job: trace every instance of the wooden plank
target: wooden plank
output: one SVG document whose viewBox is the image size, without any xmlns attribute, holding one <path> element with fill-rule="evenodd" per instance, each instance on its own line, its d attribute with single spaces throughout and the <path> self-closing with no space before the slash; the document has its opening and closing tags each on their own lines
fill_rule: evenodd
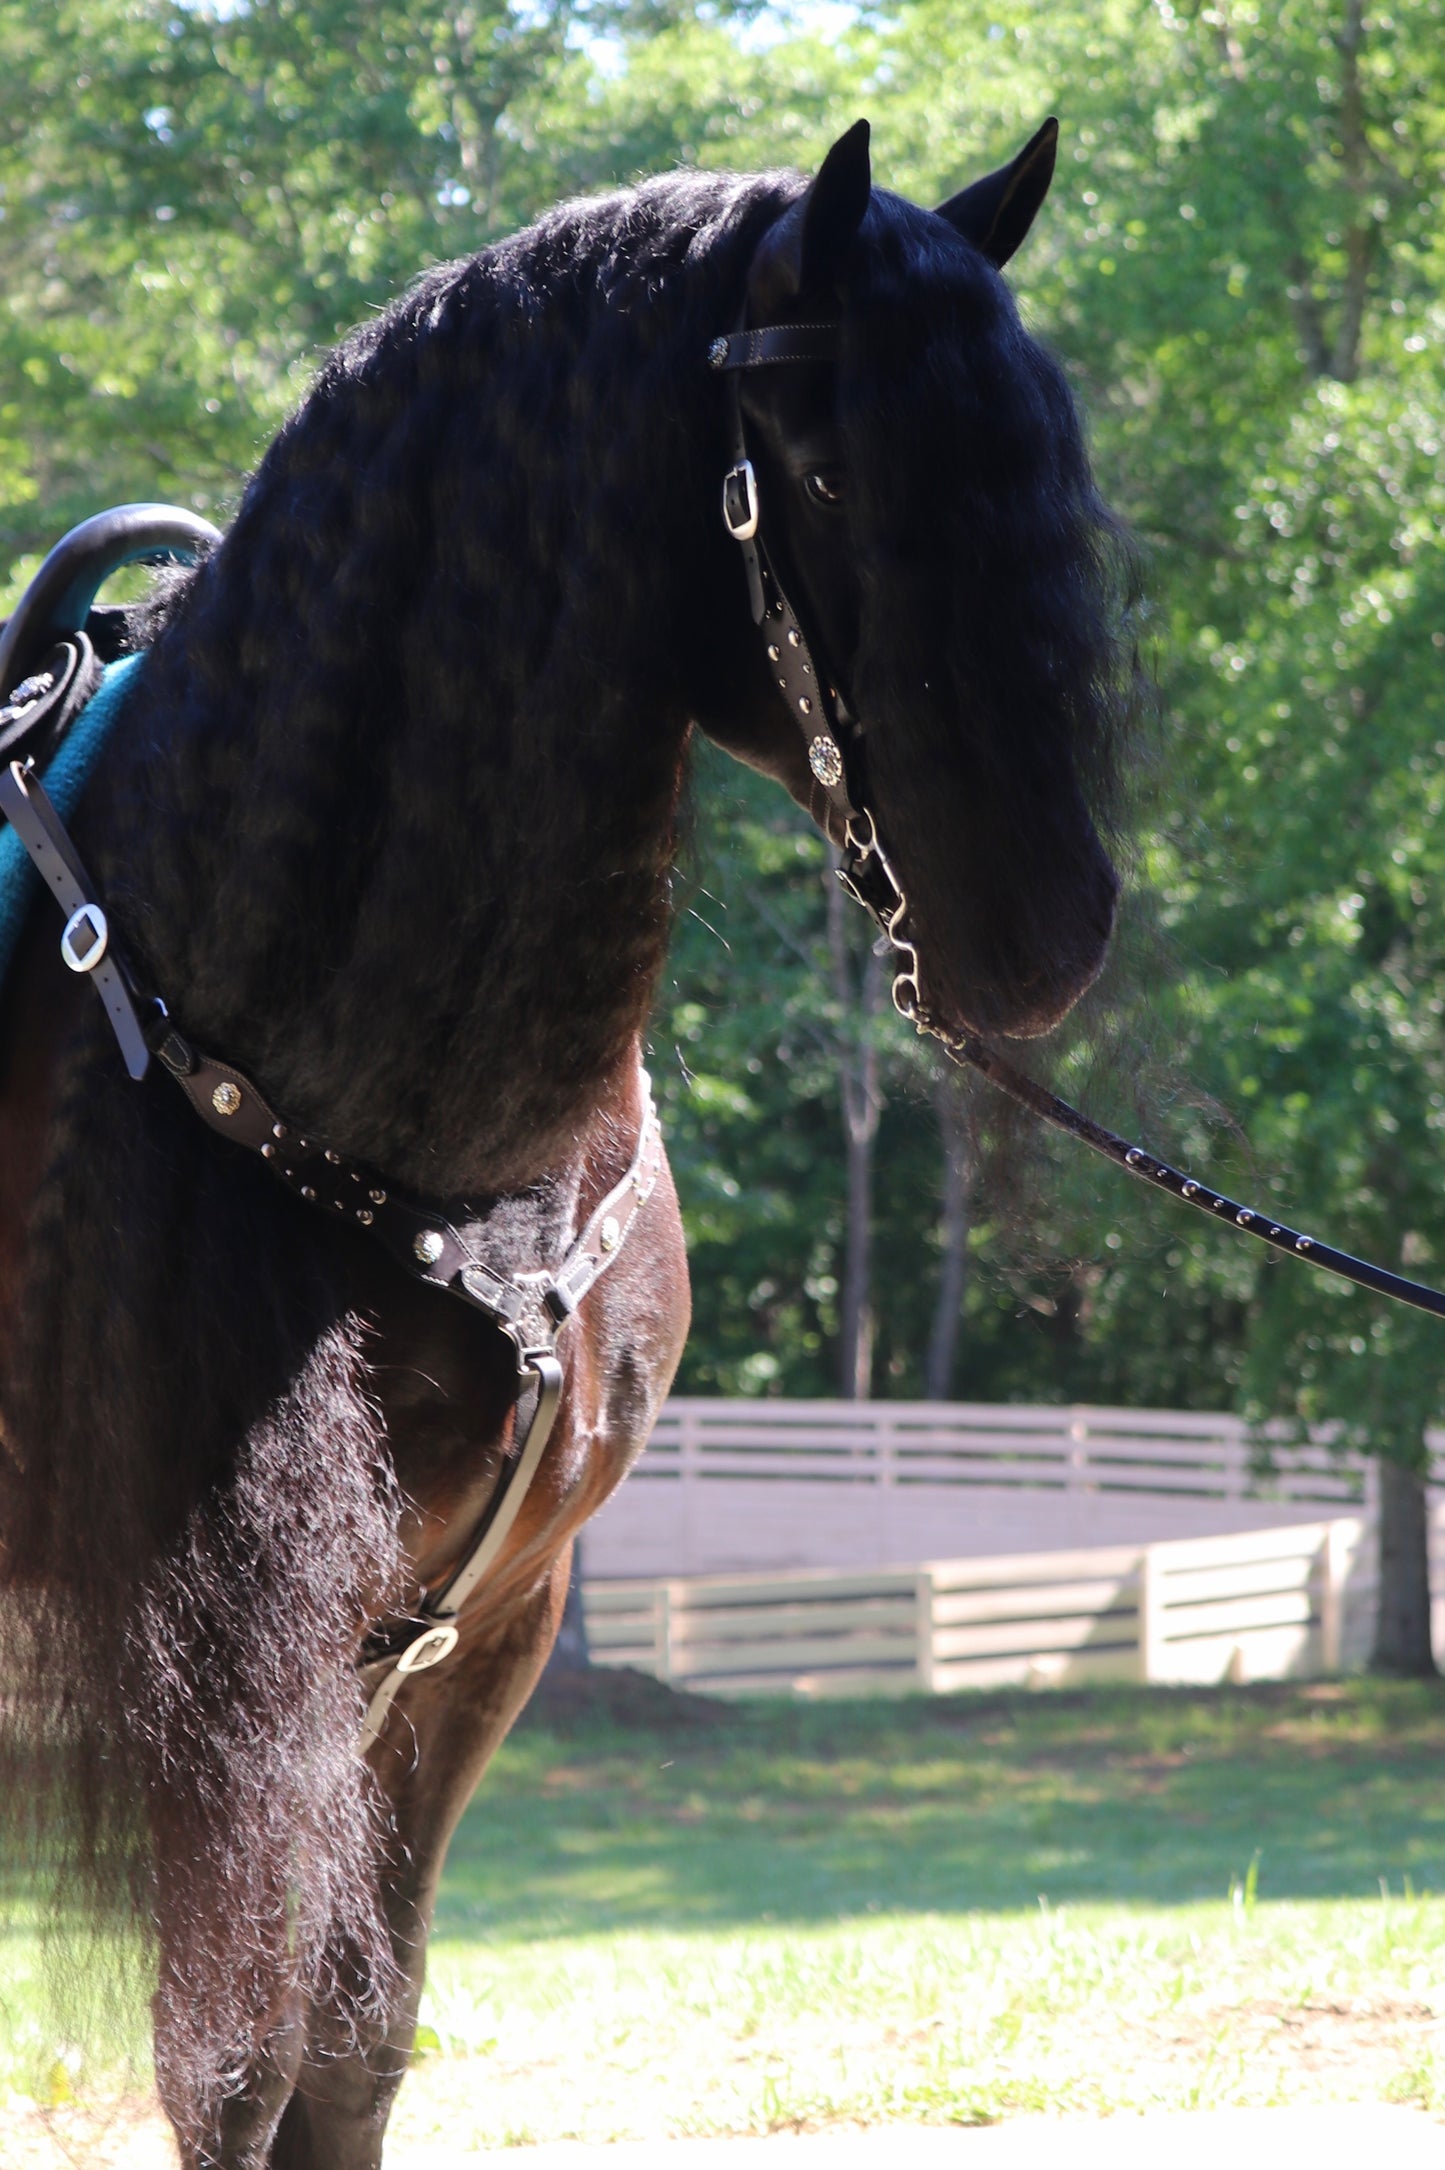
<svg viewBox="0 0 1445 2170">
<path fill-rule="evenodd" d="M 1166 1605 L 1162 1627 L 1163 1640 L 1168 1647 L 1202 1636 L 1239 1635 L 1251 1630 L 1308 1624 L 1314 1614 L 1309 1593 L 1302 1590 L 1203 1605 Z"/>
<path fill-rule="evenodd" d="M 598 1646 L 616 1643 L 623 1640 L 635 1641 L 655 1632 L 661 1611 L 660 1607 L 649 1608 L 645 1613 L 631 1613 L 624 1615 L 594 1615 L 584 1607 L 589 1641 Z"/>
<path fill-rule="evenodd" d="M 954 1628 L 934 1632 L 934 1668 L 963 1658 L 1010 1653 L 1027 1655 L 1080 1649 L 1092 1645 L 1137 1649 L 1136 1614 L 1130 1613 L 1027 1620 L 1014 1623 Z"/>
<path fill-rule="evenodd" d="M 1244 1496 L 1244 1487 L 1225 1472 L 1196 1467 L 1160 1464 L 1116 1466 L 1101 1469 L 1091 1466 L 1088 1478 L 1089 1489 L 1116 1496 L 1179 1495 L 1205 1499 L 1240 1498 Z"/>
<path fill-rule="evenodd" d="M 1143 1547 L 1137 1544 L 1041 1553 L 1019 1553 L 973 1558 L 933 1560 L 926 1563 L 937 1592 L 1005 1586 L 1039 1587 L 1071 1577 L 1120 1576 L 1136 1572 Z"/>
<path fill-rule="evenodd" d="M 914 1591 L 908 1569 L 888 1569 L 855 1575 L 805 1567 L 769 1575 L 678 1575 L 673 1580 L 673 1600 L 685 1612 L 730 1612 L 802 1604 L 907 1604 Z"/>
<path fill-rule="evenodd" d="M 932 1623 L 937 1627 L 1024 1617 L 1041 1620 L 1055 1614 L 1133 1612 L 1137 1609 L 1138 1575 L 1132 1571 L 1127 1574 L 1042 1584 L 994 1586 L 984 1591 L 935 1591 L 932 1607 Z"/>
<path fill-rule="evenodd" d="M 598 1581 L 588 1578 L 584 1585 L 584 1602 L 589 1607 L 595 1607 L 599 1610 L 622 1610 L 630 1603 L 651 1602 L 659 1584 L 659 1577 L 621 1577 Z"/>
<path fill-rule="evenodd" d="M 592 1649 L 592 1664 L 626 1664 L 635 1673 L 653 1673 L 653 1678 L 660 1674 L 660 1666 L 657 1662 L 657 1646 L 653 1640 L 646 1643 L 612 1643 L 603 1649 Z"/>
<path fill-rule="evenodd" d="M 1219 1537 L 1164 1541 L 1152 1548 L 1166 1577 L 1183 1570 L 1268 1558 L 1291 1558 L 1312 1547 L 1316 1549 L 1324 1542 L 1327 1524 L 1321 1520 L 1308 1523 L 1286 1524 Z"/>
<path fill-rule="evenodd" d="M 1194 1639 L 1168 1648 L 1168 1669 L 1156 1677 L 1168 1682 L 1209 1684 L 1237 1676 L 1245 1680 L 1304 1677 L 1318 1668 L 1318 1637 L 1314 1629 L 1298 1626 L 1237 1636 L 1229 1635 Z"/>
<path fill-rule="evenodd" d="M 727 1672 L 756 1669 L 799 1670 L 836 1663 L 915 1662 L 916 1640 L 912 1632 L 890 1634 L 876 1631 L 817 1636 L 801 1634 L 786 1637 L 730 1638 L 706 1641 L 678 1635 L 674 1630 L 671 1647 L 671 1664 L 675 1677 L 703 1671 Z"/>
<path fill-rule="evenodd" d="M 644 1632 L 595 1638 L 589 1636 L 589 1653 L 594 1662 L 628 1663 L 641 1662 L 628 1653 L 646 1652 L 649 1670 L 654 1662 L 661 1664 L 660 1639 L 655 1623 Z"/>
<path fill-rule="evenodd" d="M 911 1591 L 904 1596 L 834 1602 L 758 1605 L 726 1610 L 719 1608 L 695 1609 L 684 1603 L 673 1608 L 672 1632 L 675 1643 L 747 1641 L 802 1634 L 873 1632 L 904 1632 L 911 1636 L 915 1630 L 915 1601 Z"/>
<path fill-rule="evenodd" d="M 1164 1603 L 1171 1613 L 1179 1605 L 1208 1602 L 1213 1599 L 1246 1596 L 1308 1587 L 1316 1571 L 1323 1552 L 1319 1545 L 1313 1545 L 1305 1552 L 1260 1560 L 1241 1560 L 1209 1568 L 1194 1568 L 1167 1572 Z"/>
</svg>

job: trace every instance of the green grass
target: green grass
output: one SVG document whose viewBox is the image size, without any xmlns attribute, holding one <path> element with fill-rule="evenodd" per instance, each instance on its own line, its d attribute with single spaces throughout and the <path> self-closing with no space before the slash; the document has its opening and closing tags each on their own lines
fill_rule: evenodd
<svg viewBox="0 0 1445 2170">
<path fill-rule="evenodd" d="M 1269 1898 L 1378 1897 L 1380 1878 L 1445 1891 L 1445 1694 L 1378 1682 L 1198 1693 L 1159 1690 L 721 1707 L 715 1721 L 652 1732 L 582 1719 L 560 1736 L 534 1717 L 508 1743 L 453 1843 L 438 1928 L 497 1937 L 753 1926 L 768 1917 L 800 1927 L 874 1911 L 944 1913 L 1033 1909 L 1039 1900 L 1168 1903 L 1224 1897 L 1259 1854 L 1258 1891 Z"/>
<path fill-rule="evenodd" d="M 897 1702 L 696 1706 L 612 1683 L 614 1715 L 529 1716 L 502 1754 L 454 1840 L 438 1912 L 418 2065 L 404 2092 L 397 2137 L 457 2154 L 510 2140 L 767 2129 L 842 2119 L 982 2120 L 1016 2112 L 1382 2099 L 1445 2108 L 1445 1689 L 1356 1682 L 1196 1693 L 1149 1690 Z M 33 1949 L 22 1936 L 0 1950 L 4 2011 L 25 2030 Z"/>
<path fill-rule="evenodd" d="M 984 2120 L 1024 2109 L 1088 2111 L 1379 2098 L 1445 2109 L 1445 1841 L 1445 1692 L 1405 1686 L 1353 1683 L 1201 1693 L 1150 1691 L 826 1705 L 734 1705 L 705 1724 L 527 1723 L 508 1746 L 455 1840 L 436 1926 L 424 2021 L 431 2050 L 408 2085 L 401 2130 L 445 2143 L 768 2129 L 843 2119 Z"/>
</svg>

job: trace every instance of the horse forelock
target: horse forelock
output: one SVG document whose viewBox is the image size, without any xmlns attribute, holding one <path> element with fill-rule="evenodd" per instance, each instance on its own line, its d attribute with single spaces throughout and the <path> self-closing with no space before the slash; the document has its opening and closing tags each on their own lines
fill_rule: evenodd
<svg viewBox="0 0 1445 2170">
<path fill-rule="evenodd" d="M 1004 279 L 972 246 L 917 208 L 877 194 L 844 307 L 839 402 L 848 478 L 850 535 L 862 606 L 851 697 L 867 728 L 869 784 L 916 910 L 938 950 L 951 941 L 975 947 L 986 978 L 1030 977 L 1049 953 L 1062 954 L 1070 924 L 1107 916 L 1108 881 L 1095 835 L 1121 827 L 1133 706 L 1127 603 L 1129 548 L 1095 487 L 1077 412 L 1061 364 L 1025 330 Z"/>
</svg>

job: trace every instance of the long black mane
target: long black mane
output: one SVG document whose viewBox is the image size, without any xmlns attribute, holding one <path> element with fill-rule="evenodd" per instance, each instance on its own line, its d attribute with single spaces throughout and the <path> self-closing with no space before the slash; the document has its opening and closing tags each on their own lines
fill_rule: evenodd
<svg viewBox="0 0 1445 2170">
<path fill-rule="evenodd" d="M 674 177 L 556 211 L 513 240 L 432 273 L 338 350 L 260 465 L 224 544 L 154 612 L 154 645 L 76 830 L 134 959 L 192 1036 L 260 1077 L 276 1105 L 420 1191 L 484 1204 L 520 1192 L 537 1208 L 497 1226 L 517 1265 L 550 1239 L 547 1182 L 606 1117 L 606 1091 L 643 1024 L 665 950 L 676 809 L 691 724 L 720 727 L 757 696 L 757 669 L 735 553 L 716 516 L 727 420 L 702 363 L 710 338 L 735 321 L 757 240 L 804 186 L 796 175 Z M 244 2060 L 288 1984 L 385 2002 L 391 1955 L 377 1905 L 377 1798 L 355 1754 L 357 1633 L 398 1595 L 397 1486 L 369 1375 L 369 1321 L 355 1245 L 193 1124 L 163 1076 L 131 1088 L 95 1014 L 66 1047 L 49 1163 L 29 1236 L 25 1328 L 4 1392 L 0 1496 L 9 1715 L 0 1796 L 68 1829 L 82 1892 L 154 1916 L 153 1844 L 171 1866 L 165 1904 L 195 1913 L 184 1969 L 165 1978 L 172 2100 L 204 2102 Z M 967 295 L 935 331 L 945 349 L 967 342 L 992 469 L 949 478 L 969 494 L 946 523 L 974 522 L 973 599 L 994 615 L 990 642 L 933 621 L 968 609 L 925 560 L 939 538 L 877 529 L 866 569 L 864 692 L 895 731 L 893 791 L 919 836 L 964 769 L 998 764 L 1001 731 L 1041 765 L 1065 733 L 1087 782 L 1108 797 L 1117 664 L 1107 613 L 1107 533 L 1060 371 L 1021 332 L 1001 282 L 980 258 Z M 864 232 L 876 276 L 843 376 L 866 513 L 903 400 L 929 425 L 935 380 L 919 315 L 920 213 L 879 194 Z M 902 618 L 918 683 L 889 661 Z M 1043 883 L 1057 855 L 1048 835 L 1031 842 Z M 35 1794 L 38 1743 L 56 1789 Z"/>
<path fill-rule="evenodd" d="M 221 552 L 178 596 L 149 665 L 143 731 L 125 735 L 103 780 L 107 871 L 159 985 L 182 991 L 191 1028 L 267 1078 L 276 1098 L 418 1186 L 500 1189 L 527 1179 L 569 1139 L 586 1093 L 638 1030 L 666 944 L 671 821 L 697 657 L 728 568 L 714 513 L 718 456 L 698 424 L 707 338 L 735 297 L 750 245 L 789 185 L 687 177 L 564 209 L 480 257 L 432 271 L 392 310 L 345 342 L 263 461 Z M 356 1026 L 381 1014 L 390 1030 L 357 1069 Z"/>
</svg>

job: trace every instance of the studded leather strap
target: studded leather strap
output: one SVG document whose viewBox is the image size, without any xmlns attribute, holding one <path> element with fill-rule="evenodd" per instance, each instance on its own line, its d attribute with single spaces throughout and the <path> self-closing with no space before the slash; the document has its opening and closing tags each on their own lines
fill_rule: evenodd
<svg viewBox="0 0 1445 2170">
<path fill-rule="evenodd" d="M 374 1170 L 278 1115 L 245 1072 L 194 1047 L 171 1029 L 157 1039 L 154 1049 L 207 1127 L 258 1154 L 280 1181 L 305 1201 L 370 1232 L 410 1275 L 451 1294 L 487 1315 L 512 1340 L 521 1364 L 531 1353 L 552 1349 L 559 1329 L 614 1259 L 655 1186 L 662 1163 L 661 1137 L 648 1081 L 643 1072 L 643 1114 L 633 1158 L 625 1175 L 596 1209 L 556 1269 L 504 1276 L 476 1256 L 456 1224 L 467 1225 L 467 1210 L 413 1197 Z"/>
<path fill-rule="evenodd" d="M 715 370 L 734 370 L 769 365 L 832 361 L 837 359 L 839 327 L 835 321 L 816 324 L 788 324 L 762 329 L 739 329 L 714 339 L 708 349 L 708 365 Z"/>
<path fill-rule="evenodd" d="M 710 368 L 729 374 L 729 407 L 734 462 L 723 482 L 723 521 L 741 550 L 754 622 L 760 627 L 771 674 L 806 742 L 810 770 L 843 824 L 857 817 L 858 808 L 849 786 L 847 748 L 856 735 L 856 727 L 842 722 L 836 692 L 823 681 L 798 613 L 790 603 L 763 534 L 760 486 L 748 452 L 738 374 L 748 368 L 836 359 L 839 326 L 829 323 L 748 330 L 742 326 L 712 341 L 707 357 Z"/>
<path fill-rule="evenodd" d="M 519 1372 L 512 1440 L 490 1498 L 459 1562 L 437 1591 L 424 1593 L 415 1611 L 402 1621 L 383 1624 L 367 1639 L 360 1672 L 369 1697 L 357 1753 L 365 1755 L 382 1734 L 392 1705 L 411 1675 L 441 1663 L 457 1647 L 459 1613 L 500 1557 L 546 1451 L 560 1400 L 564 1375 L 556 1350 L 560 1330 L 622 1249 L 661 1172 L 663 1146 L 646 1073 L 641 1073 L 643 1109 L 636 1147 L 626 1173 L 596 1207 L 556 1268 L 506 1276 L 475 1256 L 445 1208 L 410 1197 L 368 1167 L 277 1116 L 245 1072 L 197 1050 L 172 1028 L 157 1038 L 156 1052 L 208 1127 L 257 1153 L 293 1193 L 376 1236 L 405 1271 L 480 1310 L 513 1342 Z"/>
</svg>

